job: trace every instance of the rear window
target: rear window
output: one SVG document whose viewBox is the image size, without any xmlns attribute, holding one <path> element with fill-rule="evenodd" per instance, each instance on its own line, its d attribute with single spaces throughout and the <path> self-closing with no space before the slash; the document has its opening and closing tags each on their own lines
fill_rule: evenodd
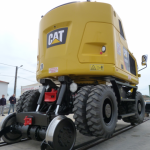
<svg viewBox="0 0 150 150">
<path fill-rule="evenodd" d="M 125 39 L 123 30 L 122 25 L 120 20 L 119 19 L 119 24 L 120 32 L 121 36 Z"/>
</svg>

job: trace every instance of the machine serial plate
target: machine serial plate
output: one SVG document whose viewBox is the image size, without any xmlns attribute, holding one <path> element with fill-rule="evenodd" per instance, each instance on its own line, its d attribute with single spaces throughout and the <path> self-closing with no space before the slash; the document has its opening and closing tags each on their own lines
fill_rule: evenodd
<svg viewBox="0 0 150 150">
<path fill-rule="evenodd" d="M 90 71 L 104 71 L 104 65 L 100 64 L 90 64 Z"/>
</svg>

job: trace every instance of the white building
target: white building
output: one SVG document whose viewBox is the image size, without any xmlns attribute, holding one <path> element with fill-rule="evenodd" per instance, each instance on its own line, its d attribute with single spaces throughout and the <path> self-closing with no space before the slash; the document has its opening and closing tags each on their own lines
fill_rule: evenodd
<svg viewBox="0 0 150 150">
<path fill-rule="evenodd" d="M 2 95 L 5 95 L 6 100 L 7 99 L 7 95 L 8 85 L 10 83 L 3 81 L 0 80 L 0 98 L 2 98 Z"/>
<path fill-rule="evenodd" d="M 25 86 L 21 86 L 21 95 L 25 92 L 29 90 L 34 90 L 39 89 L 40 86 L 43 86 L 39 83 L 35 83 L 37 84 L 33 84 Z M 60 86 L 60 83 L 57 81 L 52 81 L 58 86 Z"/>
<path fill-rule="evenodd" d="M 35 83 L 37 84 L 26 85 L 28 86 L 21 86 L 21 95 L 25 92 L 29 90 L 34 90 L 39 89 L 39 88 L 41 84 L 39 83 Z"/>
</svg>

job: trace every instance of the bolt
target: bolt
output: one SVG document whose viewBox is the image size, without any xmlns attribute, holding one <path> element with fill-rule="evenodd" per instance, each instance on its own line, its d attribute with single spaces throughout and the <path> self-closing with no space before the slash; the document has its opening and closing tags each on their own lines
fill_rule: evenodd
<svg viewBox="0 0 150 150">
<path fill-rule="evenodd" d="M 62 147 L 64 147 L 64 146 L 63 142 L 59 139 L 59 142 Z"/>
<path fill-rule="evenodd" d="M 67 132 L 71 134 L 73 132 L 70 130 Z"/>
<path fill-rule="evenodd" d="M 63 129 L 68 130 L 68 127 L 63 127 Z"/>
<path fill-rule="evenodd" d="M 67 143 L 69 143 L 71 142 L 67 140 Z"/>
</svg>

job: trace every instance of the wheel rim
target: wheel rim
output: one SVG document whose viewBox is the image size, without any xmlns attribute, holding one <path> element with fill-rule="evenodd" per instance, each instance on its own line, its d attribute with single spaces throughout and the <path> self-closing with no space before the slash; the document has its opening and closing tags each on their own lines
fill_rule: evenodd
<svg viewBox="0 0 150 150">
<path fill-rule="evenodd" d="M 110 118 L 111 114 L 111 108 L 110 104 L 106 104 L 105 109 L 105 114 L 107 118 Z"/>
<path fill-rule="evenodd" d="M 113 107 L 112 102 L 109 98 L 107 98 L 104 100 L 103 107 L 103 115 L 104 121 L 106 125 L 109 125 L 112 119 L 112 111 Z"/>
<path fill-rule="evenodd" d="M 140 100 L 138 100 L 137 106 L 138 114 L 140 115 L 142 111 L 142 105 Z"/>
</svg>

